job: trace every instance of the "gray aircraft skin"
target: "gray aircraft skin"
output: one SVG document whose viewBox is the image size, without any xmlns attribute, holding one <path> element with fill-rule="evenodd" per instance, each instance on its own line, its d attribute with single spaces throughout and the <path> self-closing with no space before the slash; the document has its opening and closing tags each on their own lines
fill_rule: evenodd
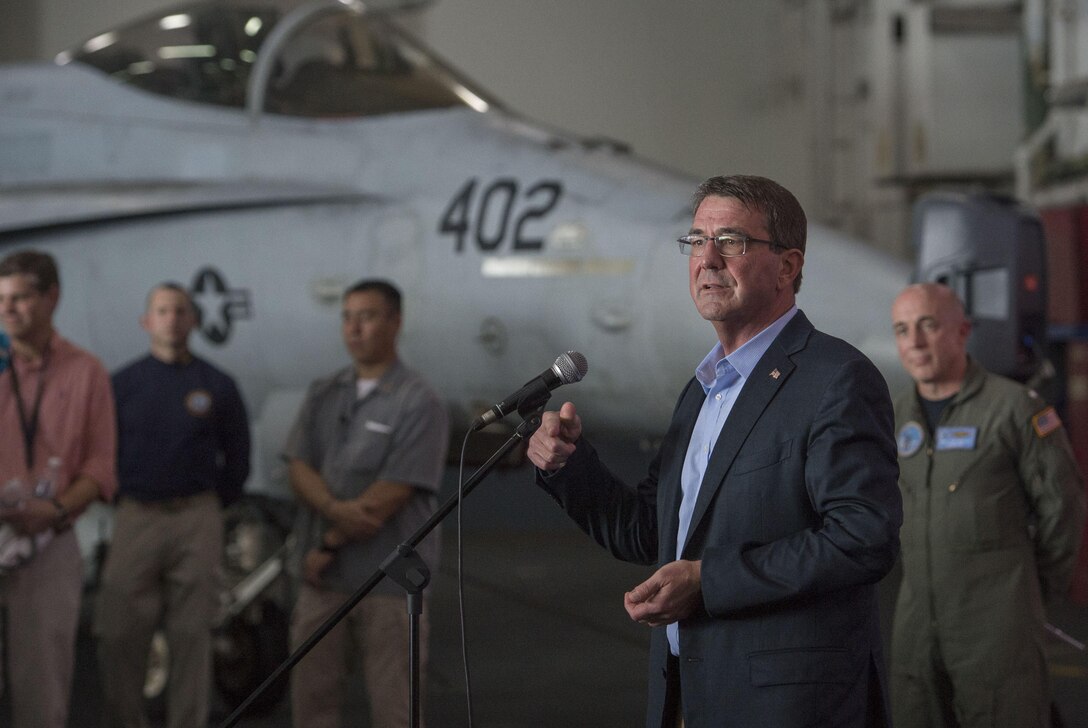
<svg viewBox="0 0 1088 728">
<path fill-rule="evenodd" d="M 111 370 L 146 351 L 146 336 L 136 323 L 151 285 L 173 279 L 189 287 L 203 317 L 193 348 L 237 376 L 253 420 L 256 459 L 249 491 L 289 495 L 278 452 L 309 381 L 349 363 L 338 334 L 339 297 L 345 286 L 363 277 L 388 277 L 404 290 L 406 306 L 400 353 L 445 395 L 460 427 L 572 349 L 584 353 L 591 368 L 582 383 L 556 391 L 553 406 L 569 397 L 594 431 L 650 440 L 664 432 L 677 393 L 715 340 L 713 329 L 696 314 L 688 292 L 687 261 L 674 241 L 691 225 L 690 197 L 699 181 L 640 160 L 613 144 L 591 144 L 510 113 L 382 16 L 351 2 L 317 0 L 285 13 L 265 3 L 239 1 L 190 4 L 100 35 L 59 56 L 57 62 L 11 65 L 0 68 L 0 254 L 31 246 L 56 255 L 64 284 L 57 329 L 101 357 Z M 887 316 L 891 300 L 910 275 L 908 266 L 820 226 L 811 225 L 800 305 L 818 327 L 860 346 L 890 378 L 900 376 Z M 721 144 L 737 143 L 723 128 Z"/>
</svg>

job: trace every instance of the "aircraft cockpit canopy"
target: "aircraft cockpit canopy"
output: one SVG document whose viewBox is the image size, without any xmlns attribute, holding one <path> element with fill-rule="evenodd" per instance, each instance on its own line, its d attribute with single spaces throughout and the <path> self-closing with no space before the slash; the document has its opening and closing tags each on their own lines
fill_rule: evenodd
<svg viewBox="0 0 1088 728">
<path fill-rule="evenodd" d="M 103 71 L 115 79 L 145 91 L 187 101 L 230 107 L 250 108 L 256 99 L 261 112 L 304 117 L 353 117 L 469 105 L 480 112 L 494 104 L 385 17 L 354 12 L 345 3 L 312 4 L 319 12 L 289 14 L 276 7 L 242 0 L 212 1 L 181 7 L 95 37 L 57 56 L 57 63 L 79 62 Z M 262 79 L 256 72 L 260 57 L 272 56 L 271 69 Z M 290 27 L 279 33 L 272 33 L 279 23 Z"/>
</svg>

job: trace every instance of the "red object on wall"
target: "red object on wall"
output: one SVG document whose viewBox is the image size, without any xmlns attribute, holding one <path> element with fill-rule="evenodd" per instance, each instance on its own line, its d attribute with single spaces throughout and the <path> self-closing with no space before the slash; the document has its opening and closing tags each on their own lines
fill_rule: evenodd
<svg viewBox="0 0 1088 728">
<path fill-rule="evenodd" d="M 1068 343 L 1066 351 L 1067 378 L 1066 387 L 1066 427 L 1082 473 L 1088 475 L 1088 342 L 1077 341 Z M 1088 522 L 1082 525 L 1083 535 L 1080 553 L 1070 592 L 1070 598 L 1077 604 L 1088 605 Z"/>
<path fill-rule="evenodd" d="M 1088 326 L 1088 204 L 1067 207 L 1044 209 L 1040 213 L 1047 241 L 1048 318 L 1049 324 L 1080 329 Z M 1066 399 L 1063 416 L 1078 463 L 1083 474 L 1088 478 L 1088 341 L 1070 340 L 1066 348 Z M 1078 604 L 1088 605 L 1088 521 L 1083 526 L 1084 537 L 1069 597 Z"/>
<path fill-rule="evenodd" d="M 1084 226 L 1088 218 L 1088 209 L 1078 206 L 1039 210 L 1047 242 L 1048 320 L 1049 324 L 1074 325 L 1088 321 L 1088 305 L 1083 294 L 1086 290 L 1082 280 L 1085 270 L 1083 257 L 1088 250 L 1088 246 L 1082 245 L 1086 230 Z"/>
</svg>

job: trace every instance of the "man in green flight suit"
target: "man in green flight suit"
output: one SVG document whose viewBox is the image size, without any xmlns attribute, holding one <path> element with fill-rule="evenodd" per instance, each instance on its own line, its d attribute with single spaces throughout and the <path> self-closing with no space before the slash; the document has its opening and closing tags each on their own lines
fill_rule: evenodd
<svg viewBox="0 0 1088 728">
<path fill-rule="evenodd" d="M 895 400 L 896 430 L 904 511 L 901 539 L 904 576 L 894 617 L 891 674 L 893 721 L 897 728 L 1040 727 L 1049 725 L 1050 692 L 1044 654 L 1044 597 L 1065 595 L 1074 568 L 1085 511 L 1084 489 L 1066 433 L 1056 412 L 1028 388 L 986 371 L 967 355 L 966 344 L 971 326 L 963 306 L 949 287 L 936 284 L 916 284 L 905 289 L 892 304 L 893 327 L 901 362 L 916 385 Z"/>
</svg>

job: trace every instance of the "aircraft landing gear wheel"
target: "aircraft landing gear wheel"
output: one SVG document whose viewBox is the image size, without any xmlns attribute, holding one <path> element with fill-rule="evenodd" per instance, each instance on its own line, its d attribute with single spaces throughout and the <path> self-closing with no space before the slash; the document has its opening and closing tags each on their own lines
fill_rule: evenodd
<svg viewBox="0 0 1088 728">
<path fill-rule="evenodd" d="M 213 638 L 213 652 L 215 685 L 229 705 L 236 707 L 252 693 L 288 655 L 288 639 L 289 617 L 275 602 L 267 600 L 253 606 L 256 610 L 255 619 L 246 619 L 248 612 L 233 619 L 217 631 Z M 274 707 L 285 696 L 289 677 L 285 674 L 274 683 L 251 705 L 249 710 L 254 713 L 264 713 Z"/>
<path fill-rule="evenodd" d="M 153 635 L 150 647 L 143 691 L 145 702 L 145 713 L 152 718 L 160 718 L 165 716 L 165 698 L 166 688 L 169 678 L 169 666 L 170 650 L 164 632 L 157 630 Z"/>
</svg>

